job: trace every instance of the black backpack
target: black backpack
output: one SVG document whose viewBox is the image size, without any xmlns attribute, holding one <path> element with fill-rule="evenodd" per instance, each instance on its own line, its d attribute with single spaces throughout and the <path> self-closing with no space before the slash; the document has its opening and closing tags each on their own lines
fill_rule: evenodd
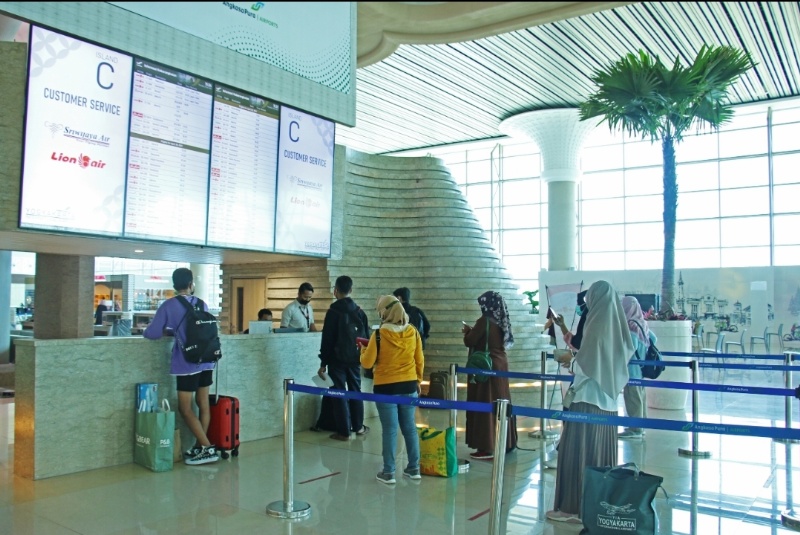
<svg viewBox="0 0 800 535">
<path fill-rule="evenodd" d="M 221 345 L 218 332 L 218 319 L 206 310 L 204 302 L 198 298 L 194 306 L 184 297 L 180 295 L 176 299 L 188 310 L 175 331 L 186 321 L 185 337 L 183 341 L 179 340 L 186 362 L 198 364 L 218 361 L 221 357 Z"/>
<path fill-rule="evenodd" d="M 415 327 L 420 334 L 423 345 L 423 349 L 425 345 L 424 324 L 423 319 L 419 309 L 413 306 L 409 306 L 408 314 L 409 318 L 409 323 L 414 327 Z"/>
<path fill-rule="evenodd" d="M 339 314 L 338 327 L 338 333 L 334 352 L 337 360 L 343 364 L 352 365 L 360 364 L 360 350 L 357 343 L 356 338 L 360 337 L 364 338 L 368 338 L 369 334 L 360 317 L 360 307 L 352 311 L 347 311 Z"/>
<path fill-rule="evenodd" d="M 448 393 L 449 385 L 449 380 L 450 374 L 446 371 L 431 372 L 429 386 L 426 398 L 446 400 L 449 399 Z"/>
</svg>

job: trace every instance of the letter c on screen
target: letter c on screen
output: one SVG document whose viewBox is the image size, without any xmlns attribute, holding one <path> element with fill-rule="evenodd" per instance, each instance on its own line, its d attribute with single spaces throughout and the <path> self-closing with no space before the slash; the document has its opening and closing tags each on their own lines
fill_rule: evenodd
<svg viewBox="0 0 800 535">
<path fill-rule="evenodd" d="M 291 140 L 291 141 L 295 142 L 299 141 L 299 136 L 295 137 L 294 130 L 293 132 L 293 127 L 297 127 L 298 130 L 299 128 L 299 123 L 295 121 L 291 121 L 289 125 L 289 136 Z"/>
<path fill-rule="evenodd" d="M 100 87 L 104 89 L 108 90 L 112 88 L 114 84 L 112 82 L 107 85 L 104 85 L 101 80 L 101 70 L 103 66 L 108 67 L 113 74 L 114 70 L 112 65 L 106 62 L 102 62 L 98 64 L 97 73 L 97 82 Z"/>
</svg>

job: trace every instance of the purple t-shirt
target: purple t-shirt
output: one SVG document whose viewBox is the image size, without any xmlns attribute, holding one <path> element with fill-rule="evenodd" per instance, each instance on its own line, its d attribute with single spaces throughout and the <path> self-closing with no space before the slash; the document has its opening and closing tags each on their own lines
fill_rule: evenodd
<svg viewBox="0 0 800 535">
<path fill-rule="evenodd" d="M 205 370 L 213 370 L 216 364 L 212 362 L 196 364 L 185 361 L 180 342 L 185 341 L 186 329 L 184 318 L 188 312 L 183 304 L 179 302 L 177 297 L 173 297 L 161 304 L 152 320 L 143 333 L 143 337 L 154 340 L 160 339 L 165 332 L 173 332 L 176 339 L 173 344 L 170 374 L 175 375 L 189 375 L 198 373 Z M 185 296 L 193 306 L 199 298 L 193 296 Z M 208 311 L 208 306 L 204 302 L 204 309 Z"/>
</svg>

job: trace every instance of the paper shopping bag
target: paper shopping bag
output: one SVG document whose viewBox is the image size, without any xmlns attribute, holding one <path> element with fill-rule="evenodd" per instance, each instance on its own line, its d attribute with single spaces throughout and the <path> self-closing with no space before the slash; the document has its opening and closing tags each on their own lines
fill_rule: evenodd
<svg viewBox="0 0 800 535">
<path fill-rule="evenodd" d="M 167 402 L 158 412 L 135 412 L 135 421 L 134 462 L 157 472 L 170 471 L 173 467 L 173 454 L 174 448 L 173 444 L 175 428 L 175 413 L 170 410 Z"/>
<path fill-rule="evenodd" d="M 634 462 L 614 467 L 586 467 L 584 473 L 582 506 L 581 517 L 585 528 L 579 533 L 589 535 L 653 535 L 656 531 L 656 514 L 652 505 L 657 491 L 663 481 L 662 477 L 641 472 Z"/>
<path fill-rule="evenodd" d="M 458 473 L 458 463 L 456 453 L 456 446 L 455 429 L 451 426 L 443 431 L 430 427 L 417 429 L 420 443 L 420 474 L 446 477 L 450 477 Z"/>
</svg>

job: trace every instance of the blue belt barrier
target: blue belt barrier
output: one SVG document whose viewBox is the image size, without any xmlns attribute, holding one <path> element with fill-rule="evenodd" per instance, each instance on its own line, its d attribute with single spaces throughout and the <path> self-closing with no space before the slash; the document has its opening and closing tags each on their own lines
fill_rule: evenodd
<svg viewBox="0 0 800 535">
<path fill-rule="evenodd" d="M 747 364 L 725 363 L 697 363 L 700 368 L 738 369 L 745 369 L 781 371 L 800 371 L 800 369 L 796 366 L 761 364 Z M 635 364 L 662 367 L 663 366 L 670 366 L 681 365 L 685 367 L 690 367 L 690 362 L 659 361 L 658 363 L 654 363 L 654 361 L 634 360 L 629 361 L 630 364 Z"/>
<path fill-rule="evenodd" d="M 633 379 L 629 379 L 628 385 L 652 388 L 682 389 L 689 390 L 714 391 L 751 394 L 800 397 L 800 387 L 795 389 L 722 385 L 702 383 L 695 384 L 683 382 Z M 480 375 L 521 378 L 551 381 L 571 382 L 574 376 L 568 375 L 538 374 L 456 367 L 457 373 L 464 373 L 474 375 Z M 642 363 L 651 361 L 631 361 L 631 363 Z"/>
<path fill-rule="evenodd" d="M 661 419 L 641 418 L 615 416 L 569 411 L 559 411 L 546 409 L 530 408 L 512 405 L 512 415 L 525 416 L 588 424 L 624 426 L 687 432 L 697 432 L 728 435 L 749 436 L 789 439 L 800 439 L 800 429 L 791 429 L 760 426 L 749 426 L 733 424 L 691 422 Z"/>
<path fill-rule="evenodd" d="M 402 405 L 418 406 L 422 408 L 447 409 L 452 409 L 488 413 L 493 413 L 495 409 L 492 403 L 478 402 L 469 402 L 423 398 L 412 398 L 405 396 L 401 396 L 378 394 L 321 388 L 293 383 L 288 384 L 289 390 L 303 393 L 321 395 L 329 397 L 344 399 L 353 399 Z"/>
<path fill-rule="evenodd" d="M 772 360 L 785 360 L 784 355 L 770 355 L 752 354 L 730 353 L 702 352 L 677 352 L 661 351 L 662 356 L 696 357 L 707 357 L 714 356 L 712 357 L 733 358 L 761 359 Z"/>
</svg>

